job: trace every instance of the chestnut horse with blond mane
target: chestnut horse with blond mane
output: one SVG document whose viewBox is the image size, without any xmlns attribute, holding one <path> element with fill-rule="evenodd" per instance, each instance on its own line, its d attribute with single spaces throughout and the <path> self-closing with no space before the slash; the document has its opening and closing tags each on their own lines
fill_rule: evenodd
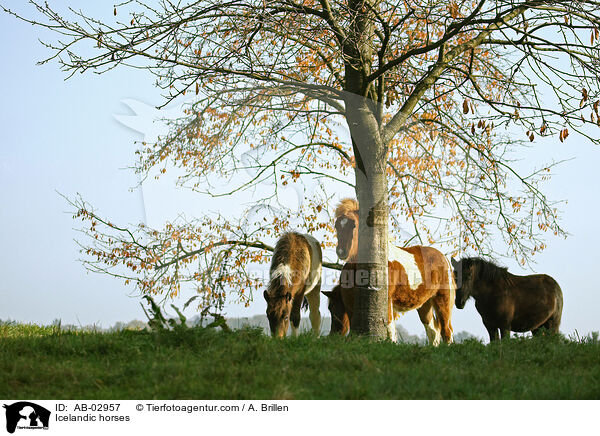
<svg viewBox="0 0 600 436">
<path fill-rule="evenodd" d="M 451 323 L 451 316 L 455 298 L 456 287 L 451 266 L 444 255 L 433 247 L 417 246 L 401 248 L 389 243 L 388 248 L 388 333 L 391 340 L 396 341 L 395 315 L 416 309 L 420 319 L 424 326 L 430 343 L 437 346 L 442 339 L 447 343 L 453 343 L 453 331 Z M 335 225 L 338 242 L 336 253 L 341 260 L 346 260 L 339 283 L 332 291 L 323 293 L 329 297 L 329 307 L 332 319 L 332 333 L 348 333 L 354 309 L 354 283 L 358 250 L 359 206 L 355 199 L 343 199 L 335 211 Z"/>
</svg>

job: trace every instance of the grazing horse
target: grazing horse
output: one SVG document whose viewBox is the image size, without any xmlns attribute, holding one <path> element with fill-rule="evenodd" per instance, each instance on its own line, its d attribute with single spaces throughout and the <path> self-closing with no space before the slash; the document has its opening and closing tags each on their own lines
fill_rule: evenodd
<svg viewBox="0 0 600 436">
<path fill-rule="evenodd" d="M 321 319 L 319 310 L 322 261 L 322 256 L 320 244 L 315 238 L 309 235 L 291 232 L 283 235 L 276 243 L 270 269 L 270 278 L 268 289 L 264 291 L 264 297 L 267 303 L 267 315 L 272 335 L 276 337 L 282 337 L 286 335 L 291 318 L 292 333 L 296 336 L 300 320 L 300 310 L 305 297 L 309 307 L 311 325 L 314 332 L 319 333 Z"/>
<path fill-rule="evenodd" d="M 455 278 L 458 284 L 456 296 L 456 307 L 460 309 L 464 308 L 466 302 L 470 297 L 474 297 L 476 309 L 479 313 L 492 341 L 499 338 L 498 329 L 502 338 L 510 337 L 510 331 L 521 332 L 531 331 L 535 335 L 540 334 L 544 328 L 553 333 L 558 333 L 562 315 L 563 299 L 561 288 L 553 278 L 547 275 L 541 274 L 522 276 L 514 275 L 508 272 L 507 268 L 497 266 L 493 263 L 480 258 L 462 258 L 459 262 L 451 258 L 454 269 Z"/>
<path fill-rule="evenodd" d="M 453 332 L 451 324 L 451 316 L 455 295 L 455 284 L 450 265 L 444 255 L 434 248 L 421 246 L 399 248 L 390 243 L 388 247 L 388 333 L 391 340 L 396 341 L 395 314 L 416 309 L 425 328 L 429 343 L 438 346 L 442 338 L 446 343 L 453 343 Z M 355 199 L 344 199 L 337 207 L 335 213 L 335 225 L 338 241 L 336 252 L 339 258 L 347 261 L 343 268 L 339 286 L 328 292 L 323 292 L 330 298 L 329 305 L 332 318 L 332 333 L 340 332 L 345 335 L 349 330 L 354 308 L 354 282 L 358 249 L 359 205 Z"/>
<path fill-rule="evenodd" d="M 338 284 L 330 291 L 322 291 L 322 293 L 328 297 L 328 308 L 330 312 L 331 322 L 330 335 L 339 334 L 346 335 L 350 329 L 350 320 L 348 314 L 345 309 L 344 297 L 345 293 L 343 291 L 342 285 Z"/>
</svg>

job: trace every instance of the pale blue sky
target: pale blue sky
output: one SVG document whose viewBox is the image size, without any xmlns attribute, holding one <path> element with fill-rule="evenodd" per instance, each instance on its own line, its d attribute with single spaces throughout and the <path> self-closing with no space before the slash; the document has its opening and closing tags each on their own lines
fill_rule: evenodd
<svg viewBox="0 0 600 436">
<path fill-rule="evenodd" d="M 142 136 L 118 122 L 114 116 L 132 114 L 122 101 L 128 99 L 152 105 L 161 103 L 159 92 L 153 86 L 153 78 L 142 71 L 119 69 L 103 75 L 77 74 L 67 82 L 56 64 L 35 66 L 48 52 L 37 41 L 42 35 L 38 29 L 17 21 L 5 14 L 0 14 L 0 56 L 3 66 L 1 70 L 0 147 L 0 319 L 44 323 L 60 318 L 63 322 L 84 325 L 94 323 L 107 327 L 117 322 L 144 318 L 138 298 L 128 296 L 133 291 L 116 279 L 87 273 L 76 259 L 80 256 L 74 242 L 76 222 L 72 219 L 65 201 L 55 191 L 71 196 L 79 193 L 106 216 L 117 222 L 135 223 L 144 219 L 144 213 L 157 213 L 157 199 L 165 197 L 164 214 L 176 214 L 180 205 L 195 198 L 182 193 L 173 196 L 170 186 L 154 187 L 145 196 L 153 196 L 154 205 L 144 210 L 141 192 L 128 190 L 137 183 L 137 176 L 124 168 L 133 164 L 135 144 Z M 551 274 L 563 289 L 565 303 L 561 330 L 568 335 L 577 330 L 581 335 L 600 328 L 597 312 L 600 308 L 600 296 L 598 279 L 600 239 L 597 223 L 600 210 L 598 202 L 600 150 L 572 134 L 564 144 L 554 140 L 534 144 L 534 148 L 525 156 L 526 162 L 544 162 L 576 157 L 554 170 L 555 175 L 545 189 L 551 198 L 569 200 L 563 207 L 562 224 L 572 236 L 565 240 L 548 236 L 546 251 L 537 257 L 536 271 Z M 469 302 L 463 311 L 455 310 L 453 321 L 455 331 L 467 330 L 483 338 L 488 338 L 473 304 Z M 251 316 L 266 310 L 261 297 L 248 308 L 229 306 L 226 313 L 235 316 Z M 401 318 L 399 322 L 412 333 L 422 334 L 423 330 L 415 311 Z M 507 264 L 514 273 L 528 273 L 513 262 Z M 321 313 L 326 314 L 326 301 L 323 297 Z"/>
</svg>

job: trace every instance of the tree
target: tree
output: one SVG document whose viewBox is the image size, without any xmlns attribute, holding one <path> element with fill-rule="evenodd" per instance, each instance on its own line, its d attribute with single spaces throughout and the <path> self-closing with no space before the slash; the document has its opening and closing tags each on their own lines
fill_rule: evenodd
<svg viewBox="0 0 600 436">
<path fill-rule="evenodd" d="M 276 204 L 278 186 L 310 180 L 328 180 L 327 188 L 304 205 L 302 212 L 306 230 L 332 232 L 331 223 L 324 216 L 336 199 L 334 185 L 353 184 L 361 209 L 358 259 L 368 277 L 358 293 L 354 330 L 374 336 L 385 336 L 388 224 L 390 217 L 396 230 L 408 221 L 420 243 L 449 242 L 456 250 L 468 248 L 486 255 L 502 254 L 490 236 L 500 232 L 510 254 L 525 262 L 531 254 L 544 248 L 543 232 L 563 235 L 554 205 L 540 190 L 539 183 L 548 176 L 552 163 L 522 175 L 511 162 L 509 154 L 536 137 L 555 136 L 563 142 L 573 129 L 597 143 L 589 130 L 600 122 L 598 98 L 600 20 L 597 1 L 494 1 L 254 0 L 163 2 L 126 1 L 114 8 L 115 22 L 102 22 L 75 10 L 70 20 L 45 4 L 34 3 L 38 19 L 12 13 L 27 22 L 59 32 L 59 41 L 47 45 L 66 73 L 101 72 L 122 65 L 147 69 L 165 92 L 165 105 L 189 92 L 197 97 L 163 140 L 140 147 L 138 171 L 146 176 L 175 167 L 180 171 L 180 184 L 214 196 L 249 190 L 272 178 L 271 191 L 251 210 Z M 187 222 L 167 223 L 163 230 L 120 227 L 99 216 L 82 199 L 75 199 L 76 216 L 88 221 L 91 243 L 84 244 L 88 268 L 134 280 L 143 291 L 177 293 L 182 282 L 196 283 L 203 306 L 220 304 L 226 292 L 237 286 L 244 301 L 244 288 L 261 285 L 243 269 L 250 262 L 263 262 L 270 246 L 262 241 L 288 227 L 293 213 L 279 209 L 261 224 L 206 216 Z M 226 190 L 216 187 L 225 179 L 242 182 Z M 93 41 L 97 52 L 86 56 L 82 44 Z M 350 138 L 342 137 L 340 126 L 346 127 Z"/>
</svg>

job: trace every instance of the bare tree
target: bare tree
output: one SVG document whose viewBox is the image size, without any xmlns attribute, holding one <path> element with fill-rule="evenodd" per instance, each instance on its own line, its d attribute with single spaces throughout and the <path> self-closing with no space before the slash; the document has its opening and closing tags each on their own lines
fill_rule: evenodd
<svg viewBox="0 0 600 436">
<path fill-rule="evenodd" d="M 359 260 L 368 277 L 359 289 L 353 330 L 383 338 L 387 307 L 387 250 L 390 215 L 396 228 L 407 219 L 421 243 L 443 240 L 458 248 L 469 247 L 489 256 L 500 251 L 491 241 L 491 234 L 500 231 L 510 254 L 524 261 L 532 253 L 544 248 L 543 232 L 563 233 L 553 204 L 541 191 L 538 183 L 548 175 L 551 165 L 542 165 L 529 174 L 520 174 L 509 159 L 514 151 L 537 136 L 555 136 L 563 142 L 572 130 L 598 142 L 591 129 L 598 124 L 600 18 L 598 1 L 486 0 L 475 1 L 277 0 L 188 1 L 175 3 L 165 0 L 153 3 L 127 1 L 114 7 L 114 22 L 101 21 L 72 9 L 67 15 L 34 1 L 37 14 L 13 14 L 23 20 L 56 32 L 59 40 L 47 44 L 53 53 L 46 61 L 57 60 L 67 73 L 92 71 L 100 73 L 121 65 L 147 69 L 165 92 L 165 105 L 188 92 L 196 96 L 183 118 L 174 122 L 167 138 L 140 148 L 138 171 L 147 176 L 155 168 L 179 167 L 181 184 L 212 195 L 224 195 L 255 188 L 261 182 L 272 179 L 271 194 L 261 202 L 266 206 L 276 199 L 278 187 L 310 178 L 327 181 L 327 189 L 304 208 L 307 230 L 331 230 L 330 224 L 321 220 L 338 185 L 353 184 L 360 206 Z M 86 264 L 92 269 L 114 274 L 123 264 L 143 291 L 177 291 L 182 280 L 199 283 L 200 294 L 213 304 L 227 289 L 220 282 L 243 289 L 257 283 L 240 272 L 247 263 L 264 261 L 263 252 L 270 247 L 261 240 L 287 227 L 291 213 L 278 211 L 264 226 L 203 216 L 189 223 L 167 224 L 164 230 L 121 228 L 100 217 L 80 200 L 73 200 L 80 217 L 89 220 L 92 243 L 83 247 L 93 258 Z M 94 42 L 97 52 L 85 56 L 84 43 Z M 242 181 L 222 190 L 222 180 Z M 199 268 L 182 273 L 189 264 L 204 262 Z M 349 130 L 349 140 L 341 137 L 339 125 Z M 354 181 L 347 178 L 348 171 L 354 171 Z"/>
</svg>

